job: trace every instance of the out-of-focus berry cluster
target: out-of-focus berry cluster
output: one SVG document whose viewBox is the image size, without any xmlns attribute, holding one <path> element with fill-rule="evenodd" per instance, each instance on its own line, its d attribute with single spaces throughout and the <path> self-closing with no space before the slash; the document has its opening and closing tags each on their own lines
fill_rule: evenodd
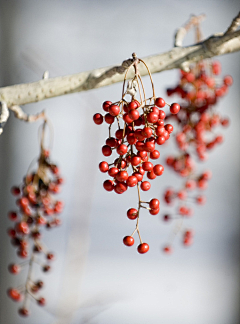
<svg viewBox="0 0 240 324">
<path fill-rule="evenodd" d="M 178 201 L 178 206 L 174 214 L 166 214 L 163 219 L 166 221 L 176 218 L 188 217 L 193 214 L 193 203 L 201 205 L 205 203 L 206 197 L 200 192 L 207 188 L 208 181 L 211 177 L 211 171 L 206 171 L 200 174 L 197 173 L 197 162 L 207 160 L 207 152 L 211 150 L 219 144 L 223 142 L 223 136 L 216 133 L 217 126 L 221 126 L 225 127 L 229 125 L 229 121 L 227 117 L 222 117 L 215 109 L 216 105 L 221 97 L 227 94 L 228 88 L 233 82 L 231 75 L 220 78 L 221 67 L 220 63 L 216 61 L 207 60 L 195 64 L 190 68 L 190 72 L 181 71 L 180 83 L 174 88 L 166 90 L 169 96 L 174 94 L 178 95 L 184 100 L 181 104 L 181 110 L 178 115 L 174 116 L 170 115 L 166 116 L 166 120 L 174 118 L 177 130 L 175 137 L 177 146 L 180 152 L 175 155 L 169 156 L 166 161 L 167 165 L 180 176 L 185 178 L 183 185 L 180 189 L 167 189 L 164 195 L 164 200 L 168 204 Z M 191 239 L 187 239 L 183 233 L 183 244 L 187 246 L 191 244 L 193 235 L 191 235 Z M 164 252 L 168 253 L 172 252 L 171 242 L 164 247 Z M 183 230 L 184 234 L 187 231 Z"/>
<path fill-rule="evenodd" d="M 35 265 L 40 264 L 43 272 L 48 272 L 51 268 L 50 263 L 54 258 L 54 254 L 50 252 L 42 242 L 42 228 L 50 229 L 60 225 L 61 223 L 59 216 L 63 209 L 63 202 L 55 199 L 55 194 L 59 193 L 63 180 L 59 173 L 57 165 L 51 163 L 49 156 L 49 151 L 42 149 L 38 162 L 38 167 L 37 171 L 26 175 L 21 186 L 16 186 L 11 189 L 12 194 L 17 197 L 16 203 L 18 207 L 18 211 L 10 211 L 8 217 L 15 224 L 8 230 L 8 234 L 11 238 L 12 245 L 16 248 L 18 257 L 26 260 L 20 263 L 14 263 L 9 265 L 9 272 L 16 275 L 22 270 L 28 269 L 28 272 L 25 284 L 21 285 L 17 288 L 10 288 L 7 293 L 11 299 L 18 302 L 23 301 L 22 307 L 19 310 L 19 314 L 25 316 L 29 316 L 28 301 L 31 299 L 35 299 L 38 305 L 45 306 L 45 298 L 39 297 L 37 293 L 44 285 L 42 280 L 34 280 L 32 276 L 32 270 Z"/>
</svg>

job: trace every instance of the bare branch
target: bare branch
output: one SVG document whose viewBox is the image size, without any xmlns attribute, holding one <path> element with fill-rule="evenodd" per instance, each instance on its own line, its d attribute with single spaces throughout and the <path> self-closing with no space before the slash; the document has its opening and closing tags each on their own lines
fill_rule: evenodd
<svg viewBox="0 0 240 324">
<path fill-rule="evenodd" d="M 9 117 L 9 112 L 6 102 L 2 102 L 4 101 L 0 102 L 0 135 L 2 134 L 4 125 L 5 125 Z"/>
<path fill-rule="evenodd" d="M 190 29 L 194 26 L 199 26 L 202 21 L 206 18 L 205 14 L 202 14 L 198 16 L 192 15 L 191 17 L 188 21 L 184 26 L 179 28 L 175 35 L 175 40 L 174 45 L 175 47 L 182 46 L 182 43 L 185 36 Z"/>
<path fill-rule="evenodd" d="M 128 59 L 118 66 L 108 67 L 102 68 L 67 76 L 40 80 L 38 82 L 23 84 L 0 88 L 0 101 L 5 101 L 8 107 L 15 105 L 22 105 L 54 97 L 77 92 L 85 91 L 113 84 L 113 83 L 122 82 L 124 78 L 123 74 L 132 62 L 132 59 Z M 169 51 L 164 53 L 144 58 L 145 63 L 149 66 L 151 73 L 155 73 L 178 68 L 187 70 L 189 65 L 204 59 L 233 52 L 240 50 L 240 30 L 229 33 L 214 35 L 203 41 L 194 45 L 186 47 L 175 47 Z M 143 65 L 139 63 L 139 71 L 143 77 L 148 72 Z M 129 72 L 129 79 L 133 77 L 135 71 Z"/>
<path fill-rule="evenodd" d="M 231 24 L 225 33 L 226 34 L 232 33 L 232 32 L 236 31 L 240 24 L 240 11 L 238 14 L 233 20 Z"/>
<path fill-rule="evenodd" d="M 13 111 L 16 118 L 23 120 L 27 122 L 34 122 L 40 119 L 46 118 L 45 113 L 44 111 L 41 112 L 35 115 L 29 115 L 24 112 L 21 108 L 20 106 L 14 105 L 8 108 Z"/>
</svg>

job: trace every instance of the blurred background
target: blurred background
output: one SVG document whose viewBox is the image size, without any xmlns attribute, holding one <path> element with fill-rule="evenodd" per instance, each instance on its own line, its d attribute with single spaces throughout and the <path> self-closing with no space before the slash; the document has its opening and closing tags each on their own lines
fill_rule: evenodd
<svg viewBox="0 0 240 324">
<path fill-rule="evenodd" d="M 127 219 L 126 210 L 137 205 L 137 192 L 133 189 L 122 195 L 107 192 L 101 187 L 106 175 L 99 172 L 98 165 L 103 159 L 101 148 L 108 135 L 107 125 L 96 126 L 92 120 L 93 113 L 102 112 L 101 103 L 106 100 L 116 101 L 120 99 L 122 88 L 121 84 L 47 100 L 22 107 L 28 113 L 36 113 L 45 109 L 54 127 L 54 143 L 51 157 L 60 167 L 65 183 L 59 196 L 66 205 L 61 216 L 63 223 L 61 227 L 45 232 L 43 241 L 57 256 L 50 273 L 44 274 L 35 266 L 33 279 L 41 279 L 46 283 L 42 293 L 48 304 L 43 308 L 32 302 L 30 306 L 31 316 L 22 319 L 18 314 L 19 305 L 8 298 L 6 292 L 9 287 L 16 287 L 26 280 L 26 269 L 17 276 L 10 275 L 7 269 L 9 263 L 21 261 L 16 255 L 5 230 L 12 225 L 7 216 L 9 210 L 16 210 L 15 200 L 10 193 L 10 188 L 21 183 L 30 163 L 39 153 L 38 127 L 42 123 L 27 124 L 11 116 L 0 138 L 0 232 L 0 324 L 51 324 L 56 323 L 87 324 L 158 324 L 236 324 L 240 322 L 239 305 L 239 241 L 240 237 L 239 202 L 239 173 L 240 158 L 239 137 L 240 67 L 239 62 L 240 52 L 217 58 L 222 64 L 222 75 L 230 74 L 235 81 L 228 95 L 221 100 L 218 108 L 220 113 L 231 118 L 230 128 L 219 131 L 226 137 L 224 143 L 211 153 L 207 162 L 199 166 L 199 170 L 212 169 L 213 175 L 206 192 L 207 204 L 194 209 L 196 214 L 183 225 L 196 231 L 193 247 L 187 248 L 182 247 L 181 238 L 177 236 L 174 243 L 174 253 L 170 256 L 162 254 L 162 249 L 174 227 L 173 223 L 165 224 L 160 217 L 143 213 L 140 222 L 141 236 L 151 246 L 147 255 L 139 255 L 135 247 L 127 248 L 122 243 L 122 238 L 132 233 L 136 223 Z M 141 58 L 172 49 L 175 30 L 183 25 L 191 15 L 205 13 L 207 17 L 202 25 L 203 37 L 225 31 L 239 10 L 238 0 L 187 1 L 161 0 L 122 1 L 46 0 L 0 0 L 0 87 L 40 80 L 44 71 L 49 69 L 50 77 L 71 74 L 120 63 L 134 52 Z M 163 190 L 168 186 L 180 184 L 178 177 L 166 168 L 164 175 L 152 183 L 152 189 L 143 196 L 147 200 L 153 197 L 162 199 Z M 170 102 L 165 93 L 167 87 L 175 87 L 180 71 L 167 71 L 153 75 L 156 93 Z M 174 152 L 176 146 L 172 143 L 162 147 L 159 163 L 163 162 L 168 154 Z M 184 40 L 184 46 L 193 43 L 194 35 L 191 31 Z M 165 212 L 162 206 L 161 216 Z"/>
</svg>

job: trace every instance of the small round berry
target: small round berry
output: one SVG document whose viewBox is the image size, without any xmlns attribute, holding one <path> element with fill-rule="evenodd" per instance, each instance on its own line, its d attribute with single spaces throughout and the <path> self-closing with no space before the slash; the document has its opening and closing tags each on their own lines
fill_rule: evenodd
<svg viewBox="0 0 240 324">
<path fill-rule="evenodd" d="M 127 213 L 127 217 L 132 220 L 136 219 L 138 216 L 138 211 L 136 209 L 132 208 L 128 210 Z"/>
<path fill-rule="evenodd" d="M 143 181 L 141 184 L 141 188 L 143 191 L 147 191 L 151 188 L 151 184 L 147 181 Z"/>
<path fill-rule="evenodd" d="M 122 140 L 123 138 L 124 130 L 122 129 L 118 129 L 115 133 L 116 138 Z"/>
<path fill-rule="evenodd" d="M 167 245 L 169 246 L 166 246 L 163 248 L 163 252 L 166 254 L 172 254 L 173 250 L 171 246 Z"/>
<path fill-rule="evenodd" d="M 111 115 L 115 117 L 116 116 L 120 113 L 120 107 L 117 105 L 110 105 L 108 109 L 108 111 L 110 114 Z"/>
<path fill-rule="evenodd" d="M 128 175 L 127 171 L 119 171 L 116 176 L 116 178 L 119 182 L 123 182 L 127 180 L 128 179 Z"/>
<path fill-rule="evenodd" d="M 155 149 L 155 143 L 151 141 L 152 142 L 149 141 L 144 144 L 144 149 L 148 152 L 153 152 Z"/>
<path fill-rule="evenodd" d="M 52 261 L 53 260 L 55 259 L 55 255 L 52 253 L 47 253 L 46 258 L 47 256 L 47 259 Z"/>
<path fill-rule="evenodd" d="M 158 123 L 160 126 L 164 126 L 162 124 L 164 123 L 163 119 L 164 120 L 166 116 L 166 114 L 163 110 L 159 110 L 159 118 Z"/>
<path fill-rule="evenodd" d="M 29 310 L 26 308 L 23 307 L 19 309 L 18 312 L 20 315 L 25 317 L 29 316 Z"/>
<path fill-rule="evenodd" d="M 164 144 L 166 140 L 166 138 L 162 135 L 158 137 L 156 141 L 157 144 L 160 145 Z"/>
<path fill-rule="evenodd" d="M 126 113 L 123 115 L 123 119 L 127 124 L 131 124 L 133 121 L 131 117 L 130 117 L 128 113 Z"/>
<path fill-rule="evenodd" d="M 12 288 L 10 288 L 7 293 L 8 293 L 8 296 L 13 300 L 19 302 L 17 301 L 21 301 L 22 296 L 21 295 L 19 291 L 19 290 Z"/>
<path fill-rule="evenodd" d="M 106 123 L 111 124 L 114 122 L 115 117 L 113 116 L 109 113 L 107 113 L 104 118 Z"/>
<path fill-rule="evenodd" d="M 153 167 L 153 171 L 157 176 L 161 176 L 162 175 L 164 171 L 164 167 L 162 165 L 158 164 Z"/>
<path fill-rule="evenodd" d="M 16 232 L 24 234 L 28 234 L 30 230 L 28 224 L 25 222 L 20 222 L 16 224 L 15 228 Z"/>
<path fill-rule="evenodd" d="M 230 76 L 225 76 L 223 80 L 224 84 L 228 86 L 231 86 L 233 83 L 233 78 Z"/>
<path fill-rule="evenodd" d="M 149 210 L 149 213 L 152 215 L 157 215 L 159 213 L 160 209 L 161 208 L 156 208 L 158 209 L 153 209 Z"/>
<path fill-rule="evenodd" d="M 137 185 L 138 181 L 137 177 L 133 175 L 131 176 L 129 176 L 126 182 L 129 187 L 133 187 Z"/>
<path fill-rule="evenodd" d="M 137 108 L 139 107 L 139 103 L 135 100 L 131 102 L 128 104 L 128 110 L 138 109 Z"/>
<path fill-rule="evenodd" d="M 146 243 L 141 243 L 138 247 L 137 249 L 140 254 L 144 254 L 144 253 L 148 252 L 149 248 L 149 245 Z"/>
<path fill-rule="evenodd" d="M 11 188 L 11 193 L 15 196 L 19 195 L 21 192 L 20 188 L 16 186 L 15 186 Z"/>
<path fill-rule="evenodd" d="M 143 170 L 146 171 L 151 171 L 153 168 L 153 164 L 150 162 L 144 162 L 142 165 Z"/>
<path fill-rule="evenodd" d="M 119 155 L 123 155 L 127 153 L 128 149 L 128 147 L 126 145 L 122 144 L 117 147 L 117 152 Z"/>
<path fill-rule="evenodd" d="M 102 107 L 104 111 L 108 112 L 108 110 L 109 106 L 113 103 L 110 101 L 105 101 L 104 103 L 103 101 Z"/>
<path fill-rule="evenodd" d="M 174 104 L 171 104 L 170 108 L 170 112 L 173 114 L 177 114 L 178 113 L 180 109 L 180 105 L 176 103 L 172 103 Z"/>
<path fill-rule="evenodd" d="M 8 216 L 11 221 L 16 221 L 18 217 L 17 213 L 15 212 L 9 212 Z"/>
<path fill-rule="evenodd" d="M 157 122 L 159 118 L 159 115 L 154 112 L 149 112 L 151 113 L 148 113 L 147 117 L 147 121 L 150 123 L 154 123 L 153 124 Z"/>
<path fill-rule="evenodd" d="M 113 137 L 109 137 L 111 138 L 106 139 L 106 145 L 111 146 L 109 147 L 115 148 L 117 145 L 117 140 Z"/>
<path fill-rule="evenodd" d="M 152 129 L 149 127 L 144 127 L 142 130 L 142 135 L 147 138 L 150 138 L 152 135 Z"/>
<path fill-rule="evenodd" d="M 160 152 L 157 150 L 153 150 L 155 151 L 150 152 L 150 158 L 153 159 L 158 159 L 160 156 Z"/>
<path fill-rule="evenodd" d="M 44 265 L 42 268 L 43 272 L 47 272 L 50 271 L 51 267 L 48 265 Z"/>
<path fill-rule="evenodd" d="M 9 272 L 13 274 L 18 274 L 19 273 L 21 269 L 20 265 L 16 264 L 10 264 L 8 268 Z"/>
<path fill-rule="evenodd" d="M 105 173 L 109 170 L 109 166 L 107 162 L 103 161 L 104 162 L 100 162 L 99 167 L 100 171 L 104 173 Z"/>
<path fill-rule="evenodd" d="M 127 135 L 127 140 L 129 144 L 134 145 L 137 141 L 137 140 L 134 133 L 131 133 Z"/>
<path fill-rule="evenodd" d="M 149 206 L 151 209 L 155 209 L 159 208 L 160 204 L 159 200 L 155 198 L 151 199 L 151 201 L 149 202 Z"/>
<path fill-rule="evenodd" d="M 141 157 L 137 156 L 133 156 L 131 159 L 131 163 L 133 166 L 137 166 L 138 165 L 141 163 Z"/>
<path fill-rule="evenodd" d="M 100 113 L 96 113 L 93 117 L 93 120 L 95 124 L 99 125 L 103 123 L 103 117 Z"/>
<path fill-rule="evenodd" d="M 37 302 L 40 306 L 45 306 L 46 302 L 45 298 L 42 297 L 38 299 Z"/>
<path fill-rule="evenodd" d="M 105 144 L 102 148 L 102 154 L 105 156 L 110 156 L 112 154 L 112 150 L 110 146 L 106 145 Z"/>
<path fill-rule="evenodd" d="M 134 243 L 134 238 L 131 236 L 125 236 L 123 239 L 123 243 L 127 246 L 132 246 Z"/>
<path fill-rule="evenodd" d="M 108 172 L 109 176 L 114 177 L 118 174 L 119 170 L 118 168 L 114 167 L 113 167 L 109 169 Z"/>
<path fill-rule="evenodd" d="M 126 191 L 128 187 L 127 186 L 124 182 L 119 182 L 115 185 L 114 190 L 117 194 L 121 194 L 125 192 Z"/>
<path fill-rule="evenodd" d="M 112 191 L 114 189 L 114 185 L 113 181 L 109 180 L 105 180 L 103 184 L 104 189 L 107 191 Z"/>
<path fill-rule="evenodd" d="M 128 113 L 128 114 L 131 119 L 135 121 L 136 120 L 138 120 L 140 115 L 139 116 L 139 111 L 135 109 L 134 109 L 132 110 Z"/>
<path fill-rule="evenodd" d="M 169 134 L 173 132 L 173 126 L 170 124 L 166 124 L 164 127 Z"/>
<path fill-rule="evenodd" d="M 156 98 L 155 103 L 155 105 L 159 107 L 159 108 L 163 108 L 165 105 L 165 100 L 164 99 L 159 97 L 160 98 Z"/>
<path fill-rule="evenodd" d="M 156 178 L 157 177 L 153 171 L 152 169 L 151 171 L 147 172 L 147 175 L 148 179 L 152 180 Z"/>
</svg>

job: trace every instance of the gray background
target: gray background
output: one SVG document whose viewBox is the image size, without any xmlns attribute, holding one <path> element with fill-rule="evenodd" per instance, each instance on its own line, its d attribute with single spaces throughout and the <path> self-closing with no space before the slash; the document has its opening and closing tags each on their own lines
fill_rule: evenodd
<svg viewBox="0 0 240 324">
<path fill-rule="evenodd" d="M 15 208 L 14 201 L 10 194 L 11 185 L 21 183 L 31 161 L 39 152 L 37 129 L 40 124 L 27 124 L 11 117 L 0 139 L 0 194 L 1 198 L 0 211 L 0 276 L 0 324 L 96 323 L 101 324 L 153 324 L 157 323 L 172 324 L 239 324 L 239 129 L 239 53 L 220 57 L 223 74 L 231 74 L 235 80 L 227 96 L 222 99 L 217 109 L 224 115 L 229 115 L 231 119 L 230 128 L 218 131 L 224 134 L 225 142 L 212 153 L 206 163 L 199 166 L 199 170 L 212 169 L 213 177 L 207 190 L 207 205 L 195 209 L 195 215 L 183 225 L 195 229 L 196 233 L 193 247 L 187 249 L 182 246 L 180 236 L 174 242 L 174 254 L 170 257 L 162 254 L 161 250 L 174 228 L 174 224 L 165 225 L 158 216 L 154 217 L 145 212 L 141 217 L 140 228 L 143 240 L 149 243 L 150 249 L 146 255 L 139 255 L 134 247 L 129 249 L 122 245 L 122 237 L 131 233 L 135 223 L 127 219 L 126 210 L 137 205 L 137 193 L 133 188 L 124 195 L 109 194 L 101 188 L 106 176 L 98 171 L 98 164 L 102 159 L 101 148 L 108 134 L 106 125 L 96 126 L 92 121 L 92 115 L 96 112 L 101 112 L 101 103 L 106 100 L 117 101 L 121 95 L 121 84 L 82 93 L 51 99 L 24 107 L 25 112 L 34 113 L 45 109 L 54 126 L 54 145 L 51 158 L 58 164 L 66 181 L 60 196 L 64 201 L 63 224 L 60 228 L 44 233 L 44 241 L 51 251 L 56 251 L 57 257 L 50 274 L 42 274 L 36 266 L 34 273 L 36 279 L 42 278 L 46 284 L 42 294 L 47 300 L 47 307 L 41 308 L 32 303 L 30 307 L 32 315 L 27 319 L 17 316 L 18 306 L 5 295 L 8 286 L 17 286 L 26 279 L 26 271 L 15 277 L 7 272 L 7 264 L 19 261 L 6 233 L 6 229 L 11 225 L 7 217 L 8 211 Z M 49 70 L 51 77 L 75 73 L 122 62 L 134 51 L 141 57 L 166 51 L 172 47 L 174 32 L 193 14 L 205 13 L 208 17 L 202 26 L 204 36 L 224 31 L 239 11 L 239 1 L 101 1 L 60 1 L 0 0 L 0 86 L 39 80 L 45 70 Z M 167 169 L 163 176 L 152 183 L 152 189 L 144 195 L 144 199 L 161 196 L 166 186 L 181 184 L 179 179 Z M 178 77 L 178 71 L 168 71 L 153 76 L 157 95 L 167 98 L 165 92 L 166 87 L 175 85 Z M 160 164 L 175 147 L 172 143 L 161 148 Z M 183 41 L 186 45 L 193 42 L 193 32 Z"/>
</svg>

